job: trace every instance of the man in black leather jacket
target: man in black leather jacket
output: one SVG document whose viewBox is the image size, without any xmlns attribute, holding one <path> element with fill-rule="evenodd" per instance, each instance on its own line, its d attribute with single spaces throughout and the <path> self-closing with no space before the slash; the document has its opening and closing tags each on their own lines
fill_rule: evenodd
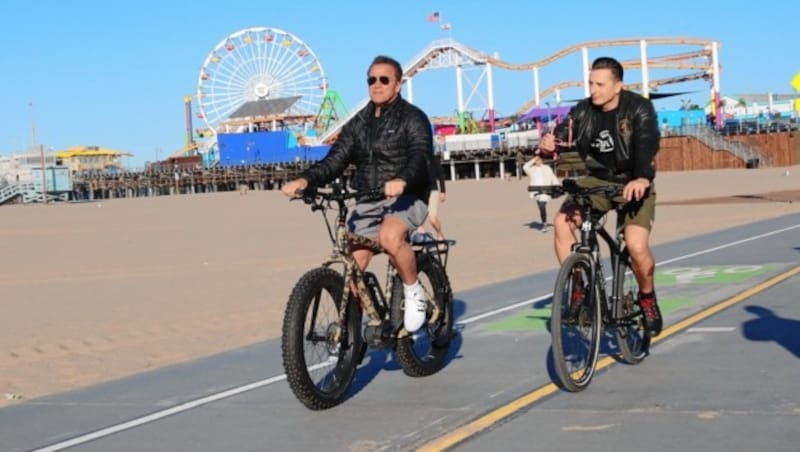
<svg viewBox="0 0 800 452">
<path fill-rule="evenodd" d="M 357 202 L 348 223 L 349 229 L 356 233 L 377 239 L 390 258 L 404 284 L 405 302 L 405 328 L 412 333 L 424 325 L 427 305 L 422 286 L 418 283 L 415 256 L 407 240 L 408 233 L 424 223 L 427 215 L 426 201 L 431 188 L 428 168 L 433 155 L 432 129 L 427 114 L 401 97 L 402 69 L 397 60 L 384 56 L 377 56 L 371 64 L 367 74 L 370 102 L 344 125 L 336 141 L 325 158 L 303 172 L 299 178 L 284 185 L 282 191 L 292 198 L 308 186 L 322 186 L 341 176 L 350 164 L 355 166 L 350 185 L 357 190 L 368 190 L 382 187 L 386 200 Z M 358 248 L 353 250 L 353 256 L 361 269 L 365 269 L 372 257 L 371 250 Z"/>
<path fill-rule="evenodd" d="M 662 328 L 662 319 L 655 295 L 654 276 L 655 262 L 649 246 L 649 238 L 655 214 L 654 158 L 658 151 L 660 138 L 655 110 L 649 100 L 633 92 L 623 89 L 623 67 L 616 59 L 602 56 L 593 62 L 589 80 L 591 96 L 572 108 L 566 120 L 557 126 L 553 133 L 543 136 L 539 145 L 541 151 L 554 152 L 557 146 L 575 148 L 586 163 L 588 176 L 577 181 L 581 186 L 597 186 L 611 183 L 624 185 L 621 197 L 609 199 L 593 196 L 593 208 L 603 213 L 614 207 L 624 218 L 624 235 L 633 270 L 639 286 L 639 303 L 645 315 L 645 326 L 652 336 L 658 335 Z M 568 256 L 575 241 L 575 232 L 581 222 L 580 213 L 569 197 L 554 220 L 556 254 L 561 263 Z"/>
</svg>

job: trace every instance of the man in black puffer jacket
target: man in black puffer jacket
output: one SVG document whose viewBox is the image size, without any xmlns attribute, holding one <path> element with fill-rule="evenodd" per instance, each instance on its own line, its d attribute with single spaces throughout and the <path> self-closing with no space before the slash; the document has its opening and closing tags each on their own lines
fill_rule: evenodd
<svg viewBox="0 0 800 452">
<path fill-rule="evenodd" d="M 308 186 L 322 186 L 341 176 L 350 163 L 355 167 L 350 183 L 355 190 L 367 190 L 382 187 L 387 199 L 375 202 L 358 202 L 348 222 L 349 229 L 358 234 L 377 239 L 390 258 L 404 284 L 405 304 L 405 328 L 410 332 L 416 331 L 424 324 L 427 305 L 422 286 L 418 283 L 415 256 L 407 240 L 409 231 L 413 231 L 425 221 L 427 214 L 426 203 L 431 187 L 428 171 L 433 151 L 431 124 L 426 114 L 400 96 L 402 81 L 402 67 L 395 59 L 379 55 L 372 62 L 367 73 L 370 101 L 355 117 L 346 123 L 326 157 L 302 173 L 300 177 L 284 185 L 282 190 L 287 196 L 294 197 Z M 352 253 L 361 270 L 365 269 L 373 255 L 368 249 L 357 248 Z"/>
<path fill-rule="evenodd" d="M 638 302 L 643 310 L 647 331 L 655 337 L 662 330 L 662 317 L 655 297 L 654 276 L 655 261 L 649 246 L 650 231 L 654 220 L 656 195 L 654 183 L 655 173 L 654 159 L 659 147 L 660 138 L 655 110 L 651 102 L 638 94 L 623 89 L 623 67 L 616 59 L 601 56 L 593 62 L 589 78 L 590 97 L 581 101 L 571 109 L 566 120 L 557 126 L 553 133 L 542 137 L 539 147 L 541 151 L 554 152 L 557 145 L 576 149 L 585 162 L 589 175 L 577 181 L 578 185 L 590 187 L 613 184 L 624 185 L 621 197 L 608 199 L 599 195 L 593 196 L 592 207 L 602 214 L 613 208 L 617 209 L 624 222 L 624 237 L 631 259 L 632 269 L 639 286 Z M 581 223 L 580 212 L 568 197 L 554 220 L 556 253 L 560 262 L 566 260 L 576 240 L 575 232 Z M 573 295 L 573 304 L 579 306 L 580 294 Z"/>
</svg>

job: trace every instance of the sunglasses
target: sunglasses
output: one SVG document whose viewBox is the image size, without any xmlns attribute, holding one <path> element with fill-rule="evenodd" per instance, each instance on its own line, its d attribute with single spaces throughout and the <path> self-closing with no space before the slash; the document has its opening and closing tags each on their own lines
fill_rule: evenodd
<svg viewBox="0 0 800 452">
<path fill-rule="evenodd" d="M 367 78 L 367 82 L 369 86 L 370 86 L 374 85 L 378 80 L 383 85 L 388 85 L 391 81 L 389 77 L 384 75 L 385 76 L 374 77 L 376 76 L 370 76 Z"/>
</svg>

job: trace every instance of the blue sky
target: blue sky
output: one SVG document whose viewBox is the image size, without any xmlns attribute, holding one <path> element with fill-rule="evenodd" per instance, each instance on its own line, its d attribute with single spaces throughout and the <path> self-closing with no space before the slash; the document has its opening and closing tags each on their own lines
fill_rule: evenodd
<svg viewBox="0 0 800 452">
<path fill-rule="evenodd" d="M 0 37 L 5 44 L 0 81 L 0 154 L 6 155 L 28 148 L 35 125 L 37 142 L 57 150 L 76 145 L 97 145 L 134 153 L 129 163 L 136 166 L 179 150 L 185 142 L 184 96 L 194 94 L 201 65 L 213 47 L 227 36 L 243 28 L 267 26 L 283 29 L 304 40 L 320 60 L 332 89 L 337 89 L 348 108 L 366 97 L 365 72 L 373 55 L 388 54 L 405 64 L 435 39 L 448 37 L 487 53 L 498 52 L 502 60 L 518 64 L 541 59 L 563 48 L 586 41 L 663 36 L 684 36 L 721 41 L 722 93 L 791 93 L 790 80 L 800 69 L 800 59 L 796 45 L 800 7 L 795 1 L 747 1 L 705 2 L 677 0 L 668 2 L 620 1 L 591 2 L 533 2 L 529 0 L 498 2 L 444 1 L 276 1 L 248 2 L 163 0 L 117 1 L 4 0 L 0 8 Z M 433 116 L 451 115 L 456 107 L 455 73 L 452 69 L 425 72 L 414 78 L 414 101 Z M 495 101 L 498 115 L 512 114 L 533 95 L 532 74 L 494 69 Z M 560 81 L 580 79 L 580 62 L 566 63 L 541 74 L 541 88 Z M 708 100 L 708 83 L 669 85 L 665 90 L 698 90 L 684 97 L 702 105 Z M 605 54 L 623 59 L 636 57 L 635 49 L 609 48 L 590 50 L 590 59 Z M 427 14 L 439 10 L 443 22 L 453 24 L 449 33 L 426 20 Z M 656 108 L 676 108 L 679 99 L 657 101 Z M 578 91 L 564 94 L 564 98 L 580 96 Z"/>
</svg>

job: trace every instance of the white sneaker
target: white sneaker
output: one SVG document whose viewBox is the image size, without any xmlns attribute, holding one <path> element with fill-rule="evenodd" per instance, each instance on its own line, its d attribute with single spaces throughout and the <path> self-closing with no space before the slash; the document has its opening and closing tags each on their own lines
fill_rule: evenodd
<svg viewBox="0 0 800 452">
<path fill-rule="evenodd" d="M 404 326 L 407 331 L 411 333 L 415 332 L 422 327 L 426 319 L 426 313 L 427 303 L 425 299 L 424 289 L 418 281 L 410 286 L 404 285 Z"/>
</svg>

